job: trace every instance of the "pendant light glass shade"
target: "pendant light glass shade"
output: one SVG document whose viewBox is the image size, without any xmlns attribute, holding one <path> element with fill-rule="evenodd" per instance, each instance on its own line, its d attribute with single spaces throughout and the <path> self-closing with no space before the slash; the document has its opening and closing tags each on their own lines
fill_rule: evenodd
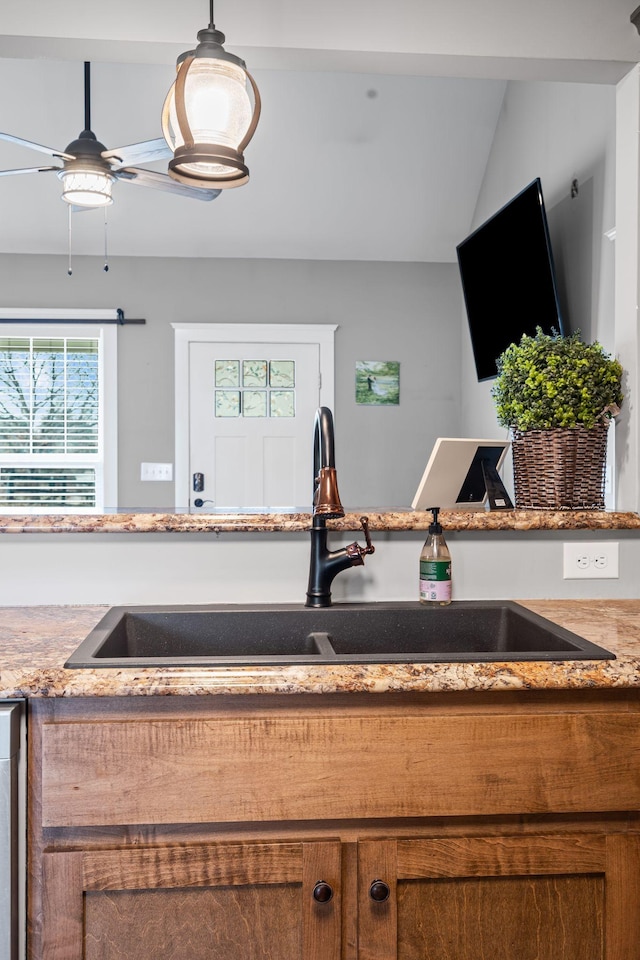
<svg viewBox="0 0 640 960">
<path fill-rule="evenodd" d="M 244 162 L 244 150 L 256 129 L 260 113 L 260 97 L 253 78 L 249 75 L 242 60 L 226 52 L 222 46 L 225 37 L 211 25 L 198 33 L 199 46 L 178 59 L 176 80 L 166 98 L 162 115 L 163 135 L 175 155 L 169 163 L 169 175 L 175 179 L 193 186 L 217 186 L 221 188 L 243 185 L 249 178 L 249 172 Z M 253 91 L 253 106 L 249 92 Z"/>
<path fill-rule="evenodd" d="M 246 73 L 231 63 L 209 59 L 193 60 L 185 81 L 184 101 L 187 120 L 195 143 L 214 146 L 221 145 L 236 151 L 249 126 L 253 112 L 246 87 Z M 195 175 L 214 176 L 226 176 L 235 174 L 236 170 L 227 164 L 221 163 L 195 162 L 181 164 L 181 168 Z M 176 109 L 174 84 L 169 105 L 170 133 L 168 138 L 172 149 L 184 146 L 185 141 L 179 126 Z"/>
<path fill-rule="evenodd" d="M 58 175 L 63 184 L 62 199 L 70 204 L 90 207 L 105 206 L 112 203 L 112 184 L 114 178 L 103 172 L 76 170 L 63 170 Z"/>
</svg>

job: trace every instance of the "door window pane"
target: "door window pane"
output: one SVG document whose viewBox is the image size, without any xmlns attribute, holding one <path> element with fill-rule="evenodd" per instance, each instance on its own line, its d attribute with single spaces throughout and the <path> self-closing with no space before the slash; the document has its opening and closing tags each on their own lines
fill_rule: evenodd
<svg viewBox="0 0 640 960">
<path fill-rule="evenodd" d="M 236 417 L 240 416 L 240 392 L 231 390 L 215 390 L 215 416 L 220 417 Z"/>
<path fill-rule="evenodd" d="M 235 360 L 215 360 L 215 387 L 240 387 L 240 372 L 239 361 Z"/>
<path fill-rule="evenodd" d="M 267 393 L 264 391 L 244 390 L 242 400 L 242 411 L 244 417 L 267 417 Z"/>
<path fill-rule="evenodd" d="M 295 384 L 295 362 L 288 360 L 272 360 L 270 363 L 270 387 L 293 387 Z"/>
<path fill-rule="evenodd" d="M 273 390 L 270 395 L 270 412 L 272 417 L 295 417 L 295 395 L 293 390 L 287 390 L 277 391 Z"/>
<path fill-rule="evenodd" d="M 267 360 L 243 360 L 243 387 L 265 387 L 267 384 Z"/>
</svg>

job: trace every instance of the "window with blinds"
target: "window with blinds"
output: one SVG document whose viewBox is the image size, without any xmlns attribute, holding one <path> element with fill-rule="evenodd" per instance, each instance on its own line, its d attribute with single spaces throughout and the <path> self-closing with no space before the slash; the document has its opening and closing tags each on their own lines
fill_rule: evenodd
<svg viewBox="0 0 640 960">
<path fill-rule="evenodd" d="M 42 336 L 3 336 L 0 328 L 0 511 L 15 512 L 95 511 L 100 508 L 102 462 L 101 439 L 101 376 L 100 337 Z"/>
</svg>

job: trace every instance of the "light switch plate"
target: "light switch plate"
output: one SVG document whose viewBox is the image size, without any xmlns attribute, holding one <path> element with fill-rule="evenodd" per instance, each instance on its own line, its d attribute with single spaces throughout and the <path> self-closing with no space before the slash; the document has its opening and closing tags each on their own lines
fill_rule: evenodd
<svg viewBox="0 0 640 960">
<path fill-rule="evenodd" d="M 614 541 L 563 543 L 563 579 L 611 579 L 619 577 L 619 543 Z"/>
<path fill-rule="evenodd" d="M 173 481 L 173 463 L 145 463 L 144 461 L 141 465 L 141 481 Z"/>
</svg>

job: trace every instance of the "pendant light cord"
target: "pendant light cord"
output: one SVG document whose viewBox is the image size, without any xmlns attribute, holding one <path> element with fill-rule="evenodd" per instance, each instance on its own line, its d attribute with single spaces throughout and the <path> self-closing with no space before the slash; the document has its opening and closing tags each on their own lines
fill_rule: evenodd
<svg viewBox="0 0 640 960">
<path fill-rule="evenodd" d="M 209 0 L 210 15 L 210 19 L 209 26 L 212 30 L 214 27 L 214 0 Z"/>
<path fill-rule="evenodd" d="M 90 62 L 84 62 L 84 109 L 85 123 L 84 128 L 87 132 L 91 130 L 90 92 Z"/>
</svg>

